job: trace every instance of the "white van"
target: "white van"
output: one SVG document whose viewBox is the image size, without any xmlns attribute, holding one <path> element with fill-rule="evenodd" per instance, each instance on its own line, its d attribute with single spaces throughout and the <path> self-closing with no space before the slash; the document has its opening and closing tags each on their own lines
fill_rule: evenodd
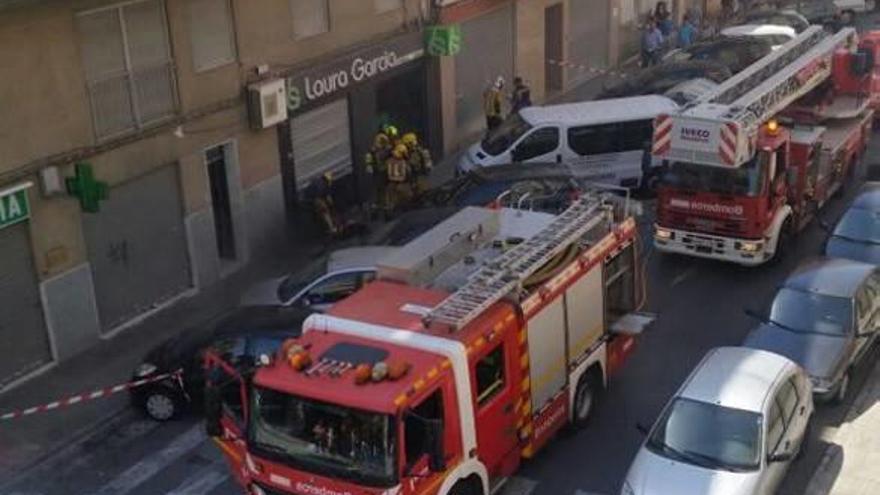
<svg viewBox="0 0 880 495">
<path fill-rule="evenodd" d="M 466 172 L 479 167 L 497 166 L 517 162 L 563 162 L 579 169 L 588 168 L 592 170 L 578 170 L 580 175 L 595 181 L 627 187 L 637 187 L 641 184 L 643 161 L 650 149 L 653 131 L 653 120 L 657 115 L 674 112 L 679 108 L 674 101 L 664 96 L 652 95 L 567 104 L 529 107 L 510 116 L 495 130 L 480 142 L 473 145 L 462 158 L 458 166 L 459 172 Z M 659 164 L 652 159 L 651 166 Z"/>
</svg>

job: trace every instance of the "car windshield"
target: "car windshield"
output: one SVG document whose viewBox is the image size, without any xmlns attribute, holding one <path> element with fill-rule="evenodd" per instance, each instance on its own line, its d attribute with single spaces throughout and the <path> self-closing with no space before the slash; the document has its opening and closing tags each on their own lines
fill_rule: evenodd
<svg viewBox="0 0 880 495">
<path fill-rule="evenodd" d="M 876 212 L 858 208 L 850 208 L 844 215 L 835 227 L 833 235 L 854 241 L 875 244 L 880 244 L 880 215 Z"/>
<path fill-rule="evenodd" d="M 853 305 L 849 298 L 831 296 L 788 288 L 782 288 L 775 297 L 771 308 L 770 317 L 771 321 L 790 330 L 805 333 L 816 333 L 830 335 L 847 335 L 851 329 Z"/>
<path fill-rule="evenodd" d="M 511 115 L 506 119 L 482 141 L 482 149 L 487 153 L 493 156 L 499 155 L 508 149 L 521 137 L 533 127 L 523 119 L 519 113 L 516 113 Z"/>
<path fill-rule="evenodd" d="M 720 469 L 734 471 L 756 470 L 760 464 L 762 423 L 761 414 L 678 397 L 667 409 L 654 430 L 646 445 L 652 452 L 674 460 L 712 469 Z"/>
<path fill-rule="evenodd" d="M 396 445 L 393 416 L 364 411 L 303 398 L 261 387 L 254 387 L 251 416 L 248 429 L 249 445 L 255 454 L 288 463 L 303 470 L 371 486 L 393 486 L 396 482 Z"/>
<path fill-rule="evenodd" d="M 763 190 L 766 179 L 766 154 L 762 153 L 754 159 L 739 167 L 728 168 L 675 161 L 664 175 L 662 181 L 668 187 L 682 190 L 711 192 L 722 194 L 741 196 L 758 196 Z"/>
</svg>

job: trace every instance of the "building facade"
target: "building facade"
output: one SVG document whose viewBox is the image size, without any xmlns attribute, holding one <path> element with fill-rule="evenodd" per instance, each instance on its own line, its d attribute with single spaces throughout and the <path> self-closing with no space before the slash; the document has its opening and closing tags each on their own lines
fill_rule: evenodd
<svg viewBox="0 0 880 495">
<path fill-rule="evenodd" d="M 495 78 L 521 76 L 531 85 L 536 103 L 576 85 L 621 60 L 626 15 L 623 0 L 0 0 L 0 66 L 5 76 L 0 83 L 0 254 L 0 354 L 0 390 L 15 384 L 242 268 L 253 258 L 316 234 L 304 193 L 310 183 L 325 172 L 334 172 L 351 204 L 367 201 L 372 193 L 363 157 L 382 122 L 419 133 L 438 157 L 461 148 L 483 133 L 482 92 Z M 462 35 L 447 57 L 426 51 L 425 32 L 428 26 L 453 27 Z M 259 90 L 272 84 L 282 89 L 278 95 L 262 95 Z"/>
</svg>

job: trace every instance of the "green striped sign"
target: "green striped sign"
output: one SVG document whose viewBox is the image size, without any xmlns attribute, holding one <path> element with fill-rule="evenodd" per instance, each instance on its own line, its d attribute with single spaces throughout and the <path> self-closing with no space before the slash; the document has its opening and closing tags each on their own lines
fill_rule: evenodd
<svg viewBox="0 0 880 495">
<path fill-rule="evenodd" d="M 4 191 L 0 191 L 0 229 L 7 227 L 25 220 L 29 217 L 30 212 L 27 191 L 29 185 L 20 186 Z"/>
</svg>

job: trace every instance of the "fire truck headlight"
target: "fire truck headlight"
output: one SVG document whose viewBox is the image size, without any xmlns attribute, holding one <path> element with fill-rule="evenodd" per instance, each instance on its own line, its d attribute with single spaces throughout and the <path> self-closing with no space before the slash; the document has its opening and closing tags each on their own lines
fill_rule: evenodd
<svg viewBox="0 0 880 495">
<path fill-rule="evenodd" d="M 665 229 L 659 228 L 657 228 L 655 233 L 655 237 L 660 240 L 668 240 L 673 238 L 673 235 L 671 231 Z"/>
<path fill-rule="evenodd" d="M 137 367 L 134 374 L 138 378 L 142 378 L 152 374 L 158 369 L 154 364 L 150 363 L 143 363 Z"/>
<path fill-rule="evenodd" d="M 763 245 L 759 242 L 741 242 L 739 248 L 743 252 L 753 253 L 759 251 Z"/>
</svg>

